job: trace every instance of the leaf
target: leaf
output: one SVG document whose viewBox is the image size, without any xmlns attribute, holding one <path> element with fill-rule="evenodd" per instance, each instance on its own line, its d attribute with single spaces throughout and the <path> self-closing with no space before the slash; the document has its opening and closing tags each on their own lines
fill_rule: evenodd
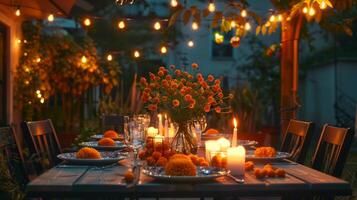
<svg viewBox="0 0 357 200">
<path fill-rule="evenodd" d="M 177 20 L 177 19 L 181 13 L 182 11 L 182 9 L 178 10 L 171 16 L 171 17 L 169 21 L 168 27 L 169 25 L 169 27 L 173 25 L 174 25 Z"/>
<path fill-rule="evenodd" d="M 222 19 L 223 13 L 219 11 L 218 11 L 216 12 L 215 13 L 215 14 L 213 18 L 211 26 L 214 28 L 218 26 L 219 21 Z"/>
<path fill-rule="evenodd" d="M 256 35 L 260 35 L 259 34 L 261 30 L 261 26 L 257 26 L 256 29 Z"/>
<path fill-rule="evenodd" d="M 191 15 L 191 9 L 190 11 L 189 9 L 185 11 L 183 15 L 183 22 L 185 25 L 189 22 Z"/>
</svg>

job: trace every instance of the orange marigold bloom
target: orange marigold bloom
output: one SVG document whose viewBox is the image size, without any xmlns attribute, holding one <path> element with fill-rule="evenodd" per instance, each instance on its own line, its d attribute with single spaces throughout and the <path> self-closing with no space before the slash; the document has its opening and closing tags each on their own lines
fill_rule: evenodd
<svg viewBox="0 0 357 200">
<path fill-rule="evenodd" d="M 159 71 L 165 71 L 166 70 L 165 67 L 161 66 L 160 68 L 159 66 Z"/>
<path fill-rule="evenodd" d="M 98 145 L 103 146 L 115 146 L 116 144 L 114 140 L 110 138 L 103 138 L 98 141 Z"/>
<path fill-rule="evenodd" d="M 220 92 L 219 94 L 218 92 L 218 97 L 220 98 L 224 98 L 222 97 L 224 96 L 222 92 Z"/>
<path fill-rule="evenodd" d="M 169 99 L 168 98 L 167 96 L 162 96 L 162 101 L 165 102 Z"/>
<path fill-rule="evenodd" d="M 113 130 L 108 130 L 104 132 L 103 137 L 106 138 L 110 138 L 115 139 L 119 138 L 119 134 L 115 131 Z"/>
<path fill-rule="evenodd" d="M 177 83 L 172 83 L 171 85 L 171 89 L 175 90 L 176 89 L 179 87 Z"/>
<path fill-rule="evenodd" d="M 168 86 L 169 88 L 169 84 L 167 80 L 165 79 L 161 81 L 163 82 L 162 83 L 163 87 L 167 88 Z"/>
<path fill-rule="evenodd" d="M 175 99 L 172 101 L 172 103 L 174 107 L 178 107 L 180 104 L 179 100 Z"/>
<path fill-rule="evenodd" d="M 150 104 L 148 107 L 149 110 L 152 111 L 156 111 L 157 109 L 157 105 L 153 104 Z"/>
<path fill-rule="evenodd" d="M 185 101 L 189 101 L 188 102 L 192 100 L 192 96 L 190 94 L 186 94 L 185 97 Z"/>
<path fill-rule="evenodd" d="M 181 75 L 181 70 L 177 69 L 176 68 L 175 73 L 178 77 L 179 76 Z"/>
<path fill-rule="evenodd" d="M 216 85 L 220 85 L 221 83 L 222 82 L 218 79 L 216 79 L 215 82 Z"/>
<path fill-rule="evenodd" d="M 196 103 L 195 102 L 194 100 L 193 102 L 189 104 L 189 108 L 192 109 L 194 108 Z"/>
<path fill-rule="evenodd" d="M 214 80 L 214 76 L 212 75 L 208 75 L 207 81 L 208 79 L 209 82 L 213 82 Z"/>
<path fill-rule="evenodd" d="M 172 79 L 171 75 L 166 75 L 166 80 L 168 80 L 168 81 Z"/>
<path fill-rule="evenodd" d="M 151 80 L 155 80 L 155 75 L 154 74 L 150 72 L 149 75 Z"/>
<path fill-rule="evenodd" d="M 149 93 L 151 92 L 151 89 L 150 88 L 146 88 L 145 87 L 144 92 Z"/>
<path fill-rule="evenodd" d="M 219 106 L 215 107 L 216 114 L 217 113 L 221 113 L 221 108 L 222 107 Z"/>
<path fill-rule="evenodd" d="M 213 96 L 209 96 L 208 99 L 208 104 L 211 104 L 215 101 Z"/>
<path fill-rule="evenodd" d="M 96 149 L 88 147 L 85 147 L 81 149 L 76 153 L 76 157 L 79 159 L 101 159 L 101 155 Z"/>
<path fill-rule="evenodd" d="M 162 77 L 163 75 L 164 77 L 164 71 L 160 70 L 158 73 L 158 76 Z"/>
<path fill-rule="evenodd" d="M 204 106 L 204 111 L 207 112 L 205 113 L 210 112 L 211 106 L 208 104 Z"/>
<path fill-rule="evenodd" d="M 160 101 L 159 97 L 154 97 L 152 100 L 153 103 L 158 104 Z"/>
<path fill-rule="evenodd" d="M 146 86 L 147 86 L 148 82 L 147 84 L 147 81 L 145 77 L 141 77 L 140 81 L 141 85 Z"/>
<path fill-rule="evenodd" d="M 191 65 L 193 69 L 197 69 L 198 68 L 198 64 L 196 63 L 192 63 L 192 65 Z"/>
<path fill-rule="evenodd" d="M 160 79 L 160 77 L 159 76 L 155 76 L 155 81 L 159 81 Z"/>
</svg>

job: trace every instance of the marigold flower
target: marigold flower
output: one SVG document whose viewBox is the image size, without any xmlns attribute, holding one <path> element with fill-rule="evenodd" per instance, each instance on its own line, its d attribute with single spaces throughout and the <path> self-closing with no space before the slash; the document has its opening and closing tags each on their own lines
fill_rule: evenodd
<svg viewBox="0 0 357 200">
<path fill-rule="evenodd" d="M 203 75 L 200 73 L 199 73 L 195 76 L 199 79 L 200 78 L 203 78 Z"/>
<path fill-rule="evenodd" d="M 160 77 L 159 76 L 155 76 L 155 81 L 159 81 L 160 79 Z"/>
<path fill-rule="evenodd" d="M 224 98 L 222 97 L 224 96 L 222 92 L 220 92 L 219 94 L 218 92 L 218 97 L 220 98 Z"/>
<path fill-rule="evenodd" d="M 163 87 L 167 88 L 168 86 L 169 88 L 169 84 L 167 80 L 165 79 L 161 81 L 163 82 L 162 83 Z"/>
<path fill-rule="evenodd" d="M 222 82 L 218 79 L 216 79 L 214 83 L 217 85 L 220 85 L 221 83 Z"/>
<path fill-rule="evenodd" d="M 150 78 L 150 79 L 154 81 L 156 76 L 154 76 L 156 75 L 150 72 L 149 74 Z"/>
<path fill-rule="evenodd" d="M 147 84 L 147 81 L 145 77 L 141 77 L 140 82 L 143 86 L 147 86 L 148 82 Z"/>
<path fill-rule="evenodd" d="M 166 80 L 170 81 L 172 79 L 171 75 L 166 75 Z"/>
<path fill-rule="evenodd" d="M 151 104 L 148 106 L 148 110 L 152 111 L 156 111 L 157 109 L 157 105 L 153 104 Z"/>
<path fill-rule="evenodd" d="M 163 75 L 164 77 L 164 73 L 161 69 L 159 72 L 158 70 L 158 76 L 162 77 Z"/>
<path fill-rule="evenodd" d="M 220 106 L 216 106 L 215 109 L 216 113 L 221 113 L 221 107 Z"/>
<path fill-rule="evenodd" d="M 167 96 L 162 96 L 162 101 L 165 102 L 169 99 L 168 98 Z"/>
<path fill-rule="evenodd" d="M 172 102 L 172 103 L 174 107 L 178 107 L 180 105 L 180 101 L 176 99 L 175 98 Z"/>
<path fill-rule="evenodd" d="M 177 69 L 176 68 L 175 73 L 178 77 L 179 76 L 181 75 L 181 70 Z"/>
<path fill-rule="evenodd" d="M 154 97 L 156 98 L 153 98 L 152 102 L 156 104 L 158 104 L 160 101 L 159 97 Z"/>
<path fill-rule="evenodd" d="M 191 65 L 193 69 L 197 69 L 198 68 L 198 64 L 196 63 L 192 63 L 192 65 Z"/>
<path fill-rule="evenodd" d="M 208 99 L 208 104 L 210 104 L 214 102 L 215 101 L 213 96 L 209 96 Z"/>
<path fill-rule="evenodd" d="M 207 113 L 210 112 L 211 107 L 210 104 L 206 104 L 204 107 L 204 111 Z"/>
<path fill-rule="evenodd" d="M 214 80 L 214 76 L 212 75 L 208 75 L 207 79 L 209 82 L 213 82 Z"/>
<path fill-rule="evenodd" d="M 189 102 L 190 101 L 192 100 L 192 96 L 190 94 L 186 94 L 185 97 L 185 101 Z"/>
<path fill-rule="evenodd" d="M 172 83 L 171 85 L 171 89 L 175 90 L 179 87 L 177 83 Z"/>
<path fill-rule="evenodd" d="M 165 67 L 161 66 L 160 68 L 159 66 L 159 71 L 165 71 L 166 70 Z"/>
</svg>

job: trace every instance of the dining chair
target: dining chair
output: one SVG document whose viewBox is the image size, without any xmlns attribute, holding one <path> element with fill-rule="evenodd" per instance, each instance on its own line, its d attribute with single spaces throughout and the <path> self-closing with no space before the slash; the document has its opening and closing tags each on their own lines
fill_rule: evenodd
<svg viewBox="0 0 357 200">
<path fill-rule="evenodd" d="M 23 122 L 22 126 L 24 132 L 24 136 L 27 141 L 30 151 L 30 152 L 38 158 L 38 161 L 36 165 L 36 169 L 37 173 L 42 173 L 43 169 L 47 169 L 53 167 L 61 161 L 57 157 L 58 154 L 62 153 L 62 149 L 60 144 L 55 130 L 51 120 L 47 118 L 46 120 L 26 122 Z"/>
<path fill-rule="evenodd" d="M 104 130 L 110 129 L 114 129 L 116 131 L 120 133 L 123 133 L 124 127 L 124 116 L 120 115 L 103 115 L 102 118 L 102 126 Z"/>
<path fill-rule="evenodd" d="M 304 164 L 303 163 L 305 162 L 307 151 L 308 153 L 308 148 L 311 142 L 313 127 L 313 123 L 304 121 L 297 120 L 291 119 L 293 120 L 290 120 L 286 131 L 283 138 L 280 150 L 283 152 L 289 152 L 291 155 L 290 159 L 298 163 Z"/>
<path fill-rule="evenodd" d="M 21 188 L 24 189 L 26 184 L 29 182 L 29 177 L 25 165 L 24 154 L 23 156 L 21 145 L 20 147 L 19 139 L 16 134 L 13 126 L 7 126 L 5 127 L 0 127 L 0 157 L 1 157 L 0 161 L 3 167 L 7 167 L 8 171 L 7 175 L 12 179 L 14 183 L 18 183 Z M 3 176 L 6 174 L 2 174 L 2 178 Z"/>
<path fill-rule="evenodd" d="M 313 155 L 312 162 L 312 168 L 316 169 L 323 172 L 327 173 L 336 177 L 340 177 L 344 168 L 352 142 L 353 138 L 353 133 L 350 128 L 342 128 L 336 127 L 326 124 L 325 123 L 321 134 L 315 151 Z"/>
</svg>

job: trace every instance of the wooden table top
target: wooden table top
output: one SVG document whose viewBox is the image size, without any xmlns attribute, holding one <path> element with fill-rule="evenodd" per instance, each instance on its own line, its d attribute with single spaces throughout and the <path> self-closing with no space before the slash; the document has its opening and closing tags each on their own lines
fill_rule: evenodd
<svg viewBox="0 0 357 200">
<path fill-rule="evenodd" d="M 286 169 L 287 175 L 285 178 L 274 178 L 256 179 L 252 172 L 246 172 L 244 185 L 237 183 L 227 177 L 220 177 L 214 181 L 201 183 L 179 183 L 159 182 L 141 173 L 139 182 L 136 186 L 128 188 L 123 178 L 123 174 L 129 169 L 124 160 L 120 165 L 105 169 L 98 169 L 86 166 L 60 167 L 55 167 L 41 175 L 29 183 L 27 187 L 28 196 L 45 197 L 56 197 L 67 196 L 71 197 L 98 196 L 106 196 L 147 197 L 221 197 L 222 195 L 241 196 L 260 196 L 305 195 L 351 195 L 351 188 L 349 183 L 345 181 L 296 163 L 281 162 L 272 164 L 274 167 Z"/>
</svg>

